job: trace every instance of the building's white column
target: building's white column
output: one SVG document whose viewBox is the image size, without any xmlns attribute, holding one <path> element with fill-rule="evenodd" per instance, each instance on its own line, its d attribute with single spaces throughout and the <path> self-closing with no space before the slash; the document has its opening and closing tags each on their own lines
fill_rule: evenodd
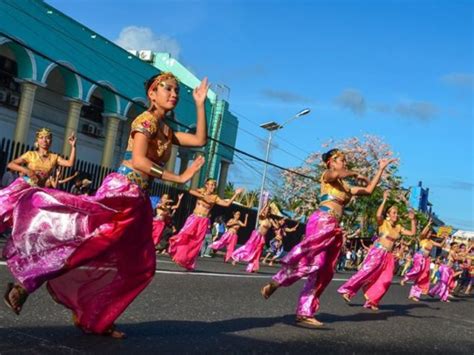
<svg viewBox="0 0 474 355">
<path fill-rule="evenodd" d="M 17 120 L 14 135 L 14 139 L 16 142 L 27 143 L 28 136 L 28 132 L 30 128 L 31 116 L 34 103 L 35 99 L 35 94 L 38 86 L 30 82 L 25 81 L 21 83 L 21 96 L 20 103 L 18 111 Z"/>
<path fill-rule="evenodd" d="M 77 135 L 79 121 L 81 109 L 84 103 L 73 99 L 72 98 L 69 102 L 67 121 L 64 132 L 64 141 L 63 145 L 62 154 L 67 157 L 70 153 L 70 146 L 68 140 L 69 135 L 73 132 Z"/>
<path fill-rule="evenodd" d="M 111 168 L 113 163 L 113 156 L 115 149 L 118 128 L 120 120 L 115 117 L 109 116 L 104 118 L 106 122 L 105 141 L 101 163 L 102 166 L 106 167 Z"/>
</svg>

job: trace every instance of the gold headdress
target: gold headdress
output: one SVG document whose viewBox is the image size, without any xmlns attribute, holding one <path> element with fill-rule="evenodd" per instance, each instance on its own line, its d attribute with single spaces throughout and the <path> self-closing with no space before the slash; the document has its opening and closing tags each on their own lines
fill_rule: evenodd
<svg viewBox="0 0 474 355">
<path fill-rule="evenodd" d="M 344 157 L 345 156 L 344 152 L 343 152 L 339 150 L 331 156 L 331 159 L 335 160 L 336 159 L 340 157 Z"/>
<path fill-rule="evenodd" d="M 179 83 L 178 79 L 173 73 L 169 72 L 163 72 L 149 80 L 147 87 L 148 85 L 147 93 L 152 90 L 153 90 L 161 83 L 167 80 L 172 79 Z"/>
<path fill-rule="evenodd" d="M 37 130 L 35 136 L 37 140 L 40 136 L 41 137 L 47 136 L 52 137 L 52 133 L 50 129 L 44 127 Z"/>
</svg>

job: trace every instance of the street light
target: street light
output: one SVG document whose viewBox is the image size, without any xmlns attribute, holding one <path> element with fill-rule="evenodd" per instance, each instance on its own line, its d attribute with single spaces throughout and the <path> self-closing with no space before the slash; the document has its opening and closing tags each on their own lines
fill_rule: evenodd
<svg viewBox="0 0 474 355">
<path fill-rule="evenodd" d="M 265 159 L 264 169 L 262 177 L 261 187 L 259 197 L 259 201 L 258 205 L 256 222 L 255 227 L 257 230 L 259 221 L 258 216 L 262 207 L 262 203 L 263 195 L 265 184 L 267 168 L 267 164 L 269 157 L 270 148 L 273 135 L 273 132 L 283 128 L 287 124 L 291 121 L 307 114 L 311 111 L 309 108 L 305 108 L 289 119 L 282 124 L 281 125 L 276 122 L 272 121 L 261 124 L 260 127 L 268 131 L 269 133 L 267 144 Z"/>
</svg>

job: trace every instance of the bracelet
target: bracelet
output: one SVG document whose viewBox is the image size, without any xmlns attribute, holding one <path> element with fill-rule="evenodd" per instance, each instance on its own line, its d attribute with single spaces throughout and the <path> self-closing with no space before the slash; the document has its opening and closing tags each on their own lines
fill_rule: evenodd
<svg viewBox="0 0 474 355">
<path fill-rule="evenodd" d="M 150 172 L 153 176 L 161 179 L 163 175 L 164 171 L 159 165 L 155 164 L 154 163 L 150 169 Z"/>
</svg>

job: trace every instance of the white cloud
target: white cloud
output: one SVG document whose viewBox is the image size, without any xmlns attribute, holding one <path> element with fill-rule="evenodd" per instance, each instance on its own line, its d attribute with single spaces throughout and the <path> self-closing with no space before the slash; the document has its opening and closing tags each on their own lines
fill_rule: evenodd
<svg viewBox="0 0 474 355">
<path fill-rule="evenodd" d="M 416 102 L 399 103 L 395 108 L 395 111 L 402 116 L 413 117 L 417 118 L 421 120 L 428 120 L 434 117 L 439 111 L 437 107 L 433 104 L 429 102 L 416 101 Z"/>
<path fill-rule="evenodd" d="M 265 89 L 263 90 L 262 91 L 262 95 L 267 98 L 277 101 L 288 103 L 299 103 L 297 102 L 306 103 L 312 103 L 312 100 L 306 97 L 292 92 L 280 90 L 269 89 Z"/>
<path fill-rule="evenodd" d="M 354 89 L 345 89 L 335 101 L 338 106 L 349 110 L 358 115 L 363 115 L 366 110 L 366 101 L 363 95 L 358 91 Z"/>
<path fill-rule="evenodd" d="M 441 80 L 446 83 L 457 87 L 466 88 L 474 88 L 474 75 L 469 73 L 452 73 L 442 76 Z"/>
<path fill-rule="evenodd" d="M 125 49 L 142 50 L 151 50 L 157 52 L 166 52 L 171 54 L 175 58 L 179 58 L 180 50 L 180 44 L 174 39 L 165 35 L 157 35 L 148 27 L 130 26 L 123 28 L 115 42 L 118 45 Z"/>
</svg>

